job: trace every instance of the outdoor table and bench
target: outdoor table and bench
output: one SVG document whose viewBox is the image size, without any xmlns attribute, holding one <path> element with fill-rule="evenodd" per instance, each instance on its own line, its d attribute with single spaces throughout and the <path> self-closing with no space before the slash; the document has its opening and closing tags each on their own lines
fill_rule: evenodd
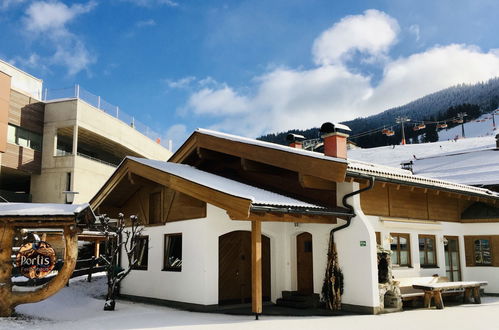
<svg viewBox="0 0 499 330">
<path fill-rule="evenodd" d="M 455 290 L 459 290 L 464 289 L 464 303 L 469 303 L 471 299 L 470 298 L 473 293 L 473 301 L 476 305 L 481 303 L 480 294 L 480 287 L 489 284 L 485 281 L 462 281 L 460 282 L 440 282 L 428 284 L 415 284 L 411 286 L 415 289 L 419 289 L 424 291 L 424 305 L 429 308 L 431 304 L 431 299 L 434 298 L 437 309 L 443 309 L 444 307 L 442 296 L 442 291 Z"/>
</svg>

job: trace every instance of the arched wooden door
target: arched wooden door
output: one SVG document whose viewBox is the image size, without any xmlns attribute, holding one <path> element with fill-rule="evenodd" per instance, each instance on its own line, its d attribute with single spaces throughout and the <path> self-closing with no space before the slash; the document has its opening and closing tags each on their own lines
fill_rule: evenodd
<svg viewBox="0 0 499 330">
<path fill-rule="evenodd" d="M 247 231 L 234 231 L 219 237 L 219 304 L 234 304 L 251 302 L 251 232 Z M 264 301 L 270 301 L 270 239 L 262 234 L 262 293 Z"/>
<path fill-rule="evenodd" d="M 313 286 L 313 258 L 312 235 L 306 232 L 301 234 L 296 237 L 297 259 L 297 288 L 299 293 L 304 294 L 312 294 L 314 289 Z"/>
</svg>

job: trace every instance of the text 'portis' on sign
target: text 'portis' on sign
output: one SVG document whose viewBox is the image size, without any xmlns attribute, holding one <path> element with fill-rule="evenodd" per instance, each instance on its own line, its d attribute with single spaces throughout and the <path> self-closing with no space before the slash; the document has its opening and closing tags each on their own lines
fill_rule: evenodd
<svg viewBox="0 0 499 330">
<path fill-rule="evenodd" d="M 54 250 L 49 243 L 42 241 L 35 241 L 37 242 L 27 243 L 22 245 L 16 258 L 16 265 L 19 269 L 20 273 L 24 276 L 31 279 L 44 277 L 51 272 L 54 267 L 56 260 L 56 255 Z"/>
</svg>

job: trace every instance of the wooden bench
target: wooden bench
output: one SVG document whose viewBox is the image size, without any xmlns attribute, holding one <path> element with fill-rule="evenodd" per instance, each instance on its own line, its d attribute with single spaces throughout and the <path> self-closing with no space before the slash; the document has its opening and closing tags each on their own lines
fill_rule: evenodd
<svg viewBox="0 0 499 330">
<path fill-rule="evenodd" d="M 434 298 L 437 309 L 443 309 L 444 307 L 442 296 L 442 291 L 449 290 L 464 289 L 464 296 L 463 298 L 465 303 L 470 303 L 471 293 L 473 293 L 473 299 L 475 304 L 481 304 L 480 293 L 480 287 L 489 284 L 485 281 L 470 281 L 466 282 L 462 281 L 460 282 L 440 282 L 429 284 L 414 284 L 412 288 L 422 290 L 424 291 L 424 305 L 429 308 L 431 305 L 431 299 Z"/>
<path fill-rule="evenodd" d="M 448 282 L 448 277 L 430 276 L 428 277 L 417 277 L 397 278 L 393 280 L 398 282 L 402 299 L 404 301 L 408 301 L 418 299 L 424 297 L 424 291 L 414 288 L 413 285 L 428 285 L 436 283 Z"/>
</svg>

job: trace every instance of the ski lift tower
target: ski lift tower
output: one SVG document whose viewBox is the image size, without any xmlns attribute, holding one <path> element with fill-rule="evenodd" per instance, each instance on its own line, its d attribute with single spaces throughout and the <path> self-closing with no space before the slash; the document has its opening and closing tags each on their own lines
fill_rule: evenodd
<svg viewBox="0 0 499 330">
<path fill-rule="evenodd" d="M 401 145 L 405 145 L 406 143 L 405 137 L 405 133 L 404 126 L 405 122 L 409 122 L 410 120 L 408 117 L 404 116 L 400 116 L 396 118 L 396 122 L 397 124 L 401 124 L 401 128 L 402 136 Z"/>
</svg>

